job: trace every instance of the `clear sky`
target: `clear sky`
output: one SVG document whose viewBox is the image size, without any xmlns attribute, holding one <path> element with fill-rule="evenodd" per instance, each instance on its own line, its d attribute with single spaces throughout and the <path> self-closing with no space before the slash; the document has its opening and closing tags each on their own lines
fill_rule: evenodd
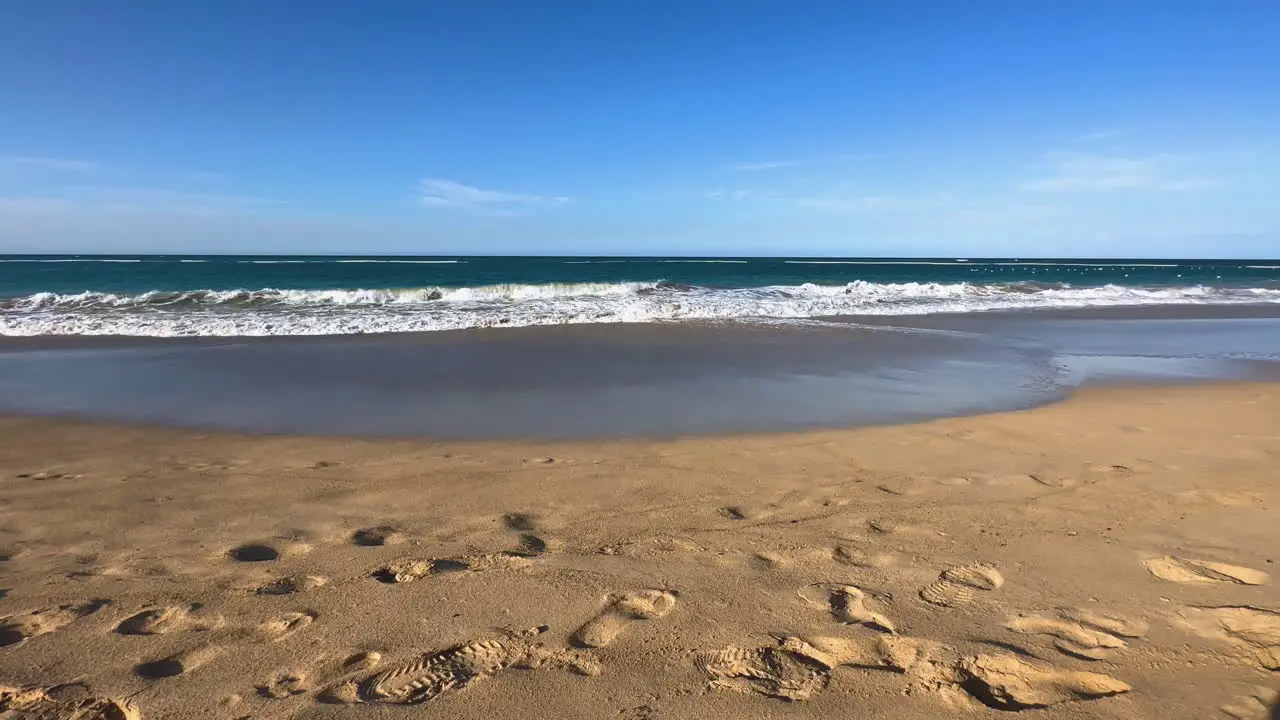
<svg viewBox="0 0 1280 720">
<path fill-rule="evenodd" d="M 1280 257 L 1280 4 L 1275 0 L 880 0 L 6 0 L 0 3 L 0 252 L 342 252 L 594 254 L 725 254 Z"/>
</svg>

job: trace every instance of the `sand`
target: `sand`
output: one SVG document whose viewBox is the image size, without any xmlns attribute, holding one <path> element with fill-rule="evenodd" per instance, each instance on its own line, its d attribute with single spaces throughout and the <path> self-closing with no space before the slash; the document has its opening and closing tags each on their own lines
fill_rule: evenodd
<svg viewBox="0 0 1280 720">
<path fill-rule="evenodd" d="M 456 443 L 244 436 L 15 418 L 0 420 L 0 717 L 101 718 L 543 718 L 947 718 L 1021 710 L 1045 718 L 1262 718 L 1280 680 L 1280 599 L 1274 562 L 1280 554 L 1280 385 L 1222 385 L 1093 389 L 1057 406 L 899 427 L 678 440 L 575 443 Z"/>
</svg>

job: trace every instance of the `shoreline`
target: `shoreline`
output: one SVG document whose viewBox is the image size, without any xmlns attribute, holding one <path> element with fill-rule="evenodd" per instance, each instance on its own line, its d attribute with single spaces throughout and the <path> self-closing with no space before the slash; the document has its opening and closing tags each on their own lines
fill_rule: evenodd
<svg viewBox="0 0 1280 720">
<path fill-rule="evenodd" d="M 25 429 L 42 429 L 51 432 L 73 428 L 185 435 L 246 441 L 259 440 L 407 444 L 482 449 L 489 446 L 549 447 L 583 445 L 620 445 L 715 441 L 779 440 L 804 435 L 831 435 L 917 427 L 938 423 L 989 418 L 1028 413 L 1056 407 L 1100 394 L 1114 393 L 1176 391 L 1183 389 L 1225 389 L 1280 387 L 1280 365 L 1261 361 L 1262 366 L 1277 373 L 1274 377 L 1268 373 L 1262 378 L 1190 378 L 1136 377 L 1095 379 L 1071 388 L 1063 394 L 1029 406 L 860 424 L 680 434 L 644 434 L 571 437 L 435 437 L 419 435 L 380 435 L 305 433 L 242 430 L 180 425 L 158 421 L 154 422 L 26 413 L 0 412 L 0 427 L 15 426 Z"/>
<path fill-rule="evenodd" d="M 1035 409 L 882 427 L 654 440 L 452 442 L 250 435 L 1 417 L 0 480 L 0 686 L 42 688 L 49 704 L 128 698 L 140 718 L 390 718 L 384 705 L 424 699 L 439 718 L 515 717 L 534 692 L 544 717 L 822 718 L 854 709 L 867 718 L 971 716 L 1042 704 L 1046 718 L 1209 717 L 1227 707 L 1262 719 L 1280 678 L 1280 607 L 1275 604 L 1275 528 L 1280 525 L 1280 493 L 1273 471 L 1280 456 L 1280 382 L 1089 388 L 1063 402 Z M 412 699 L 372 679 L 459 645 L 469 648 L 464 691 L 437 684 Z"/>
<path fill-rule="evenodd" d="M 595 322 L 378 332 L 281 335 L 190 335 L 168 336 L 127 335 L 0 335 L 0 352 L 48 349 L 177 345 L 215 345 L 231 343 L 318 343 L 359 340 L 419 342 L 428 341 L 466 341 L 504 335 L 516 339 L 529 334 L 586 334 L 624 329 L 662 328 L 777 327 L 788 322 L 863 325 L 888 328 L 927 329 L 937 326 L 945 328 L 958 321 L 1045 318 L 1080 320 L 1226 320 L 1280 319 L 1280 302 L 1258 302 L 1230 304 L 1164 304 L 1079 307 L 1036 307 L 977 309 L 895 314 L 850 314 L 796 318 L 755 317 Z"/>
<path fill-rule="evenodd" d="M 1280 376 L 1280 317 L 1257 309 L 1235 313 L 1012 313 L 925 316 L 878 323 L 852 318 L 800 324 L 708 323 L 592 325 L 374 336 L 335 336 L 319 338 L 70 340 L 0 343 L 0 412 L 169 425 L 191 428 L 304 435 L 469 439 L 667 437 L 869 426 L 1041 406 L 1089 384 L 1275 379 Z"/>
</svg>

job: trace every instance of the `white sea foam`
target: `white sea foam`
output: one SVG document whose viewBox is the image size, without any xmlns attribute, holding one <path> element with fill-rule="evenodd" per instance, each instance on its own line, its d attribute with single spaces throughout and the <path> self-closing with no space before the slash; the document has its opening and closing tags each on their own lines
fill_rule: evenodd
<svg viewBox="0 0 1280 720">
<path fill-rule="evenodd" d="M 332 262 L 338 264 L 458 264 L 465 261 L 453 260 L 430 260 L 388 259 L 342 259 L 338 260 L 318 260 L 313 262 Z"/>
<path fill-rule="evenodd" d="M 1085 267 L 1099 269 L 1119 269 L 1140 267 L 1149 268 L 1162 268 L 1179 267 L 1178 264 L 1094 262 L 1050 262 L 1028 261 L 993 261 L 987 262 L 959 259 L 951 261 L 923 260 L 785 260 L 784 264 L 825 265 L 887 265 L 950 266 L 961 265 L 977 267 L 990 266 L 1045 267 Z"/>
<path fill-rule="evenodd" d="M 373 264 L 465 264 L 466 261 L 450 259 L 334 259 L 326 258 L 298 259 L 239 259 L 232 261 L 239 264 Z"/>
<path fill-rule="evenodd" d="M 292 290 L 284 289 L 154 292 L 132 295 L 90 292 L 63 295 L 44 293 L 0 301 L 0 335 L 258 336 L 263 335 L 315 335 L 427 331 L 488 327 L 593 323 L 766 318 L 780 320 L 859 315 L 889 315 L 970 312 L 1007 309 L 1161 305 L 1280 303 L 1280 289 L 1194 286 L 1145 288 L 1111 285 L 1087 288 L 1031 283 L 992 285 L 962 283 L 876 283 L 861 281 L 840 285 L 804 285 L 727 289 L 680 286 L 663 283 L 569 283 L 538 285 L 507 284 L 480 287 L 328 290 Z"/>
<path fill-rule="evenodd" d="M 824 265 L 935 265 L 948 266 L 967 263 L 967 261 L 933 261 L 879 260 L 785 260 L 783 264 Z"/>
<path fill-rule="evenodd" d="M 1094 262 L 1083 263 L 1075 262 L 1049 262 L 1015 261 L 1013 262 L 968 263 L 978 265 L 1009 266 L 1070 267 L 1087 267 L 1099 269 L 1119 269 L 1139 267 L 1152 268 L 1164 268 L 1179 267 L 1179 264 L 1133 263 L 1116 263 Z"/>
</svg>

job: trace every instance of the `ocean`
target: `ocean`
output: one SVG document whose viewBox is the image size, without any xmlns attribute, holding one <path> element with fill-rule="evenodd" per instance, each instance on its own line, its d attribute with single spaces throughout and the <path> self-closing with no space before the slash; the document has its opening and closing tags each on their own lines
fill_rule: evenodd
<svg viewBox="0 0 1280 720">
<path fill-rule="evenodd" d="M 224 337 L 346 335 L 598 323 L 645 323 L 690 320 L 744 320 L 785 323 L 837 317 L 946 314 L 1048 308 L 1280 304 L 1280 262 L 1040 259 L 910 259 L 610 257 L 0 256 L 0 336 L 47 336 Z"/>
<path fill-rule="evenodd" d="M 1021 259 L 127 256 L 0 256 L 0 412 L 261 432 L 451 438 L 645 436 L 784 430 L 892 422 L 1030 407 L 1059 399 L 1086 383 L 1280 378 L 1280 262 Z"/>
</svg>

